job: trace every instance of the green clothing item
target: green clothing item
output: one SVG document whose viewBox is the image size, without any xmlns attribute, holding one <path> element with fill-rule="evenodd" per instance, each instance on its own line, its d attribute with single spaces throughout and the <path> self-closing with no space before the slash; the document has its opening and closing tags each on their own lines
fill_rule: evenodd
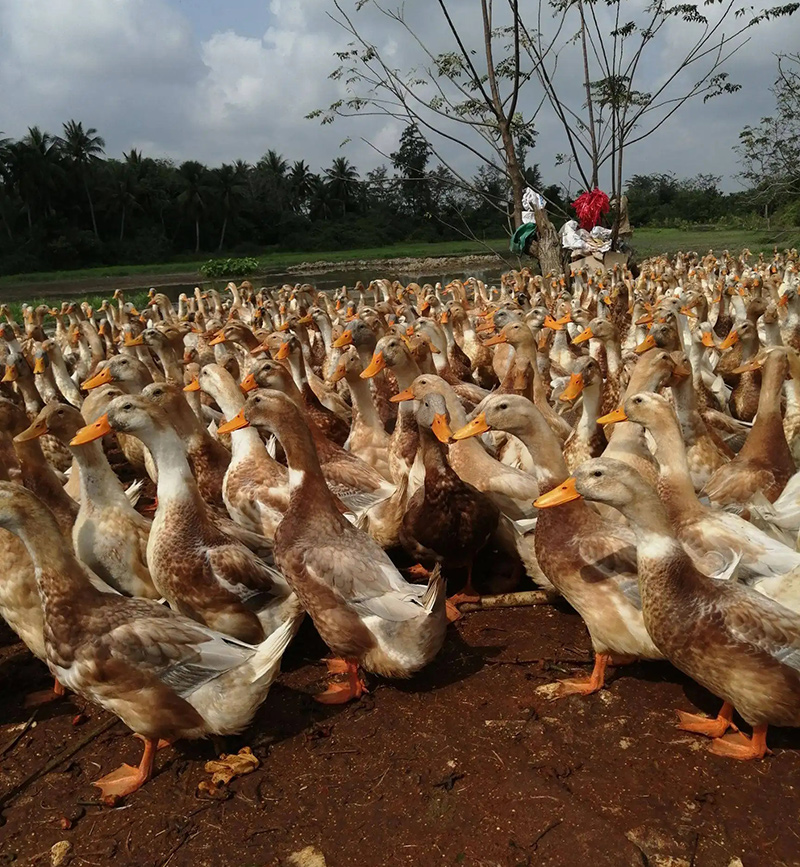
<svg viewBox="0 0 800 867">
<path fill-rule="evenodd" d="M 535 239 L 537 228 L 536 223 L 524 223 L 515 231 L 510 241 L 510 251 L 518 255 L 527 254 L 531 243 Z"/>
</svg>

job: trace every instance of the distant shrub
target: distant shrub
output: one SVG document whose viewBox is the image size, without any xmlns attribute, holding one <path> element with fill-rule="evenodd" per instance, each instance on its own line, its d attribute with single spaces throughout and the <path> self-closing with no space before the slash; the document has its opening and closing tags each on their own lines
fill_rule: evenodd
<svg viewBox="0 0 800 867">
<path fill-rule="evenodd" d="M 200 273 L 205 277 L 209 279 L 232 277 L 244 277 L 252 274 L 258 269 L 259 265 L 258 260 L 253 257 L 244 257 L 240 258 L 212 259 L 202 264 L 199 269 Z"/>
</svg>

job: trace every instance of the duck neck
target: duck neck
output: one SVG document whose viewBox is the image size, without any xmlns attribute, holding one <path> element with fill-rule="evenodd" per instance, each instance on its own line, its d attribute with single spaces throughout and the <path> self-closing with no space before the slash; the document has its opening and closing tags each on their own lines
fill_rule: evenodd
<svg viewBox="0 0 800 867">
<path fill-rule="evenodd" d="M 455 472 L 451 468 L 446 457 L 444 445 L 438 440 L 429 427 L 419 424 L 419 431 L 420 447 L 425 473 L 425 482 L 426 488 L 435 485 L 437 478 L 444 476 L 455 476 Z"/>
<path fill-rule="evenodd" d="M 154 431 L 152 436 L 143 437 L 143 441 L 150 451 L 156 466 L 158 476 L 157 487 L 159 506 L 169 501 L 199 496 L 196 482 L 190 468 L 185 447 L 176 431 L 171 427 Z"/>
<path fill-rule="evenodd" d="M 47 625 L 53 629 L 66 622 L 72 627 L 74 614 L 64 621 L 56 615 L 59 608 L 65 607 L 70 609 L 84 599 L 101 594 L 87 580 L 82 566 L 77 560 L 65 540 L 51 511 L 45 508 L 41 508 L 14 529 L 25 546 L 34 565 L 39 592 L 42 599 Z"/>
<path fill-rule="evenodd" d="M 19 390 L 22 395 L 26 412 L 32 416 L 37 414 L 43 405 L 39 394 L 36 388 L 32 375 L 30 376 L 21 376 L 16 380 Z"/>
<path fill-rule="evenodd" d="M 302 392 L 307 383 L 307 379 L 304 361 L 302 355 L 302 350 L 290 353 L 288 360 L 289 365 L 293 379 L 298 389 Z"/>
<path fill-rule="evenodd" d="M 80 477 L 81 505 L 91 503 L 97 506 L 109 505 L 123 501 L 128 502 L 119 480 L 109 464 L 100 441 L 93 441 L 82 445 L 69 447 L 78 466 Z"/>
<path fill-rule="evenodd" d="M 288 479 L 290 490 L 290 505 L 299 503 L 302 496 L 314 496 L 315 508 L 324 508 L 338 515 L 338 511 L 323 476 L 317 449 L 307 424 L 298 418 L 292 428 L 276 432 L 278 439 L 283 447 L 289 472 Z"/>
<path fill-rule="evenodd" d="M 659 420 L 659 424 L 650 431 L 656 446 L 656 457 L 659 467 L 659 491 L 671 517 L 696 509 L 699 505 L 691 478 L 682 431 L 677 418 L 670 413 L 670 417 Z"/>
<path fill-rule="evenodd" d="M 362 423 L 372 428 L 383 430 L 383 425 L 372 398 L 370 386 L 368 382 L 356 374 L 355 376 L 348 376 L 347 381 L 351 395 L 356 418 Z"/>
<path fill-rule="evenodd" d="M 546 491 L 564 481 L 569 474 L 562 452 L 560 443 L 545 419 L 540 413 L 535 418 L 531 417 L 523 428 L 518 431 L 514 431 L 514 435 L 518 437 L 529 451 L 533 464 L 532 474 L 536 480 L 541 491 Z"/>
<path fill-rule="evenodd" d="M 596 433 L 598 427 L 597 420 L 600 415 L 600 411 L 602 402 L 602 391 L 600 382 L 594 382 L 583 388 L 583 404 L 581 416 L 579 423 L 579 432 L 584 439 L 588 439 Z"/>
<path fill-rule="evenodd" d="M 402 363 L 392 366 L 392 371 L 397 381 L 400 390 L 406 390 L 411 387 L 413 382 L 421 373 L 419 366 L 409 355 L 405 359 Z"/>
</svg>

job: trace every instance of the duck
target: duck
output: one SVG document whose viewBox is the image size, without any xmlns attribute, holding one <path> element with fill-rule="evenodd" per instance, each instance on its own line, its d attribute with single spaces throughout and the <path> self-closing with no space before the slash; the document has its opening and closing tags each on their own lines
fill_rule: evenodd
<svg viewBox="0 0 800 867">
<path fill-rule="evenodd" d="M 374 508 L 391 498 L 396 492 L 395 486 L 362 460 L 331 441 L 320 429 L 308 414 L 289 372 L 278 362 L 265 360 L 258 363 L 241 384 L 241 388 L 248 393 L 260 387 L 277 390 L 285 394 L 301 409 L 312 436 L 327 484 L 344 506 L 358 520 L 369 523 Z"/>
<path fill-rule="evenodd" d="M 303 616 L 299 605 L 257 646 L 247 645 L 206 627 L 152 600 L 102 593 L 92 586 L 89 572 L 63 540 L 50 510 L 30 492 L 12 482 L 0 482 L 0 527 L 20 537 L 35 568 L 36 581 L 42 601 L 47 662 L 54 675 L 66 687 L 117 716 L 144 741 L 143 755 L 138 768 L 125 764 L 94 782 L 104 798 L 123 797 L 140 789 L 152 776 L 159 742 L 239 733 L 248 726 L 279 672 L 281 658 Z"/>
<path fill-rule="evenodd" d="M 558 397 L 560 401 L 567 402 L 582 397 L 581 415 L 576 425 L 564 444 L 563 451 L 567 466 L 571 470 L 587 459 L 600 456 L 607 445 L 607 441 L 602 427 L 596 421 L 601 415 L 603 377 L 599 365 L 590 355 L 575 360 L 574 369 L 567 386 Z"/>
<path fill-rule="evenodd" d="M 71 538 L 74 524 L 79 510 L 78 504 L 63 488 L 62 481 L 46 459 L 41 440 L 37 438 L 29 441 L 14 440 L 13 447 L 19 466 L 21 483 L 49 503 L 65 536 Z M 22 408 L 15 403 L 4 398 L 0 398 L 0 432 L 13 439 L 28 428 L 29 420 Z M 49 440 L 55 439 L 50 435 Z"/>
<path fill-rule="evenodd" d="M 673 665 L 724 702 L 716 718 L 681 712 L 679 728 L 711 737 L 710 752 L 736 760 L 760 760 L 767 752 L 767 730 L 770 725 L 800 727 L 800 615 L 734 581 L 710 581 L 696 568 L 673 533 L 670 522 L 659 496 L 632 467 L 612 459 L 602 458 L 589 460 L 549 498 L 548 506 L 580 498 L 605 504 L 622 512 L 636 535 L 637 575 L 645 627 L 654 644 Z M 735 710 L 753 730 L 749 739 L 732 723 Z M 732 727 L 735 734 L 725 736 Z"/>
<path fill-rule="evenodd" d="M 450 440 L 449 414 L 444 396 L 432 391 L 420 400 L 415 413 L 419 431 L 421 458 L 424 469 L 424 484 L 409 498 L 400 530 L 400 541 L 408 553 L 423 567 L 432 568 L 435 564 L 467 570 L 467 579 L 464 590 L 449 599 L 451 605 L 479 599 L 473 590 L 472 573 L 474 557 L 484 548 L 496 531 L 500 515 L 499 510 L 489 497 L 461 479 L 449 465 L 444 447 Z"/>
<path fill-rule="evenodd" d="M 79 474 L 80 488 L 80 505 L 72 530 L 73 547 L 78 558 L 108 585 L 124 595 L 158 599 L 161 595 L 155 588 L 147 565 L 146 554 L 150 523 L 134 509 L 123 487 L 108 462 L 100 442 L 71 447 Z M 44 407 L 28 428 L 15 436 L 15 442 L 20 443 L 37 439 L 49 433 L 67 446 L 85 423 L 80 411 L 68 405 L 54 403 Z"/>
<path fill-rule="evenodd" d="M 781 390 L 788 371 L 787 355 L 781 347 L 768 350 L 763 359 L 757 359 L 748 365 L 762 367 L 762 383 L 759 397 L 757 417 L 742 449 L 731 461 L 717 469 L 704 486 L 703 491 L 712 503 L 721 506 L 745 506 L 758 490 L 770 502 L 774 502 L 796 471 L 796 466 L 784 432 L 781 408 Z"/>
<path fill-rule="evenodd" d="M 661 655 L 650 639 L 644 626 L 640 600 L 636 586 L 636 560 L 633 534 L 622 524 L 610 523 L 585 503 L 572 503 L 559 509 L 549 510 L 547 495 L 541 495 L 533 502 L 538 509 L 535 531 L 524 536 L 526 544 L 532 547 L 539 567 L 552 585 L 580 614 L 590 634 L 595 655 L 594 669 L 588 678 L 572 678 L 559 681 L 552 697 L 557 698 L 578 694 L 589 695 L 604 687 L 607 666 L 624 657 L 660 659 Z M 561 484 L 568 477 L 568 470 L 557 439 L 536 407 L 524 397 L 512 395 L 494 395 L 482 404 L 482 414 L 452 436 L 457 440 L 477 435 L 483 430 L 503 430 L 517 436 L 526 446 L 535 462 L 534 475 L 541 490 L 548 491 Z"/>
<path fill-rule="evenodd" d="M 260 643 L 282 618 L 286 607 L 292 605 L 291 592 L 280 573 L 235 539 L 222 532 L 206 506 L 190 468 L 183 443 L 164 410 L 140 394 L 117 397 L 109 404 L 107 413 L 94 423 L 79 430 L 70 443 L 74 447 L 96 440 L 115 429 L 142 439 L 153 456 L 158 473 L 157 508 L 150 530 L 147 548 L 147 562 L 154 585 L 175 610 L 208 627 L 250 644 Z"/>
<path fill-rule="evenodd" d="M 430 663 L 443 645 L 447 624 L 444 582 L 439 569 L 432 572 L 426 585 L 411 584 L 405 580 L 381 547 L 367 534 L 344 519 L 324 479 L 312 436 L 300 409 L 283 393 L 264 389 L 250 396 L 239 414 L 222 427 L 232 430 L 249 424 L 277 437 L 286 454 L 291 492 L 289 508 L 275 535 L 275 560 L 336 659 L 329 669 L 347 674 L 347 683 L 334 683 L 316 698 L 324 703 L 339 704 L 361 696 L 367 688 L 358 669 L 393 678 L 408 678 Z"/>
<path fill-rule="evenodd" d="M 289 496 L 287 469 L 271 456 L 255 429 L 246 428 L 231 434 L 231 458 L 223 480 L 222 495 L 227 511 L 237 523 L 255 533 L 261 533 L 271 541 L 288 506 Z M 214 399 L 227 420 L 234 417 L 244 404 L 245 399 L 241 389 L 228 371 L 218 364 L 207 364 L 201 368 L 197 376 L 183 390 L 190 391 L 201 390 Z"/>
<path fill-rule="evenodd" d="M 359 354 L 354 346 L 348 345 L 341 350 L 338 364 L 330 377 L 331 384 L 346 378 L 353 405 L 353 418 L 347 443 L 348 450 L 372 467 L 386 479 L 391 481 L 392 475 L 389 460 L 390 437 L 384 427 L 372 397 L 367 378 L 361 376 L 363 370 Z"/>
<path fill-rule="evenodd" d="M 679 422 L 667 399 L 660 395 L 640 393 L 627 398 L 622 411 L 627 420 L 646 429 L 652 441 L 658 461 L 659 473 L 656 485 L 676 534 L 696 563 L 721 556 L 726 562 L 730 557 L 740 580 L 753 584 L 760 592 L 774 596 L 788 592 L 784 576 L 795 573 L 800 565 L 800 554 L 770 536 L 738 515 L 723 510 L 711 508 L 700 501 L 694 491 Z M 724 563 L 721 571 L 728 571 Z"/>
</svg>

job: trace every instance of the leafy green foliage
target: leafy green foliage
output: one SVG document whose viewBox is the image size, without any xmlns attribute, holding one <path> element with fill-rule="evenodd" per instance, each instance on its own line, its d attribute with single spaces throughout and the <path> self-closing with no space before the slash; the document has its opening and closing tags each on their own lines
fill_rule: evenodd
<svg viewBox="0 0 800 867">
<path fill-rule="evenodd" d="M 258 270 L 259 264 L 258 259 L 251 257 L 241 258 L 211 259 L 201 265 L 198 270 L 206 279 L 213 279 L 235 277 L 244 277 L 252 275 Z"/>
</svg>

